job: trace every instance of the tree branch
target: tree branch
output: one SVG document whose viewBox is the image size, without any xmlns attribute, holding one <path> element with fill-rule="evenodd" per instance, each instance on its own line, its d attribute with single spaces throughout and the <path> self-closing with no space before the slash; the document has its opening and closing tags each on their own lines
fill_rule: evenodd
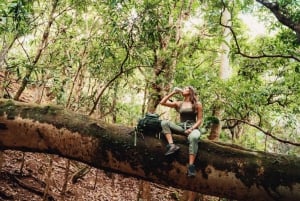
<svg viewBox="0 0 300 201">
<path fill-rule="evenodd" d="M 300 62 L 300 58 L 297 57 L 293 55 L 286 55 L 276 54 L 272 55 L 263 53 L 264 54 L 254 56 L 248 55 L 241 51 L 241 50 L 236 34 L 231 26 L 225 25 L 222 22 L 220 16 L 219 24 L 224 27 L 229 29 L 231 32 L 233 36 L 234 40 L 237 50 L 236 54 L 239 54 L 243 56 L 244 57 L 252 59 L 270 58 L 280 58 L 289 59 L 293 59 L 299 62 Z M 224 2 L 223 3 L 224 5 Z"/>
<path fill-rule="evenodd" d="M 280 142 L 289 144 L 297 146 L 300 146 L 300 143 L 295 142 L 291 142 L 286 140 L 281 139 L 275 136 L 269 132 L 264 130 L 260 127 L 247 121 L 239 119 L 231 118 L 229 119 L 224 119 L 222 120 L 228 121 L 232 121 L 232 120 L 244 123 L 259 130 L 265 134 L 265 135 L 269 136 L 274 139 Z"/>
<path fill-rule="evenodd" d="M 300 42 L 300 23 L 293 20 L 291 17 L 284 13 L 283 9 L 282 9 L 277 1 L 273 2 L 272 2 L 265 0 L 255 0 L 270 10 L 275 16 L 278 20 L 279 22 L 296 32 L 297 37 L 299 42 Z"/>
</svg>

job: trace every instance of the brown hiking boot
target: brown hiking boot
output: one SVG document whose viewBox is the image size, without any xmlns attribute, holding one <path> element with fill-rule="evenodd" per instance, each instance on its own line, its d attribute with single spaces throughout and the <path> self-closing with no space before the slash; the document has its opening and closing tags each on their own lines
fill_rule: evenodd
<svg viewBox="0 0 300 201">
<path fill-rule="evenodd" d="M 173 144 L 170 144 L 166 147 L 168 147 L 168 149 L 166 153 L 165 152 L 165 156 L 175 153 L 176 151 L 180 149 L 181 148 L 177 145 Z"/>
</svg>

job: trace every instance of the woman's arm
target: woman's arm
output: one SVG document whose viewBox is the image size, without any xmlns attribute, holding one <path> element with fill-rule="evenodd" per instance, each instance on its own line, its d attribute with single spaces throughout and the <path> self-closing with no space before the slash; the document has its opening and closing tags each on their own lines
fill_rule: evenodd
<svg viewBox="0 0 300 201">
<path fill-rule="evenodd" d="M 174 91 L 164 97 L 163 98 L 160 102 L 161 105 L 173 108 L 176 108 L 178 105 L 177 101 L 173 102 L 172 103 L 169 99 L 174 95 L 180 92 Z"/>
<path fill-rule="evenodd" d="M 196 129 L 197 128 L 202 124 L 203 116 L 203 110 L 202 105 L 203 104 L 199 103 L 197 105 L 197 120 L 195 124 L 193 125 L 192 129 Z"/>
</svg>

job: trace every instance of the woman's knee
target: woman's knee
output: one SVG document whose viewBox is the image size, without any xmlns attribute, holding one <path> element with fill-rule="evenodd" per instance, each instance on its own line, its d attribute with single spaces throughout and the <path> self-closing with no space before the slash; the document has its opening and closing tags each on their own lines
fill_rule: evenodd
<svg viewBox="0 0 300 201">
<path fill-rule="evenodd" d="M 170 122 L 166 120 L 162 120 L 161 122 L 162 132 L 164 134 L 170 134 L 171 133 L 170 126 Z"/>
<path fill-rule="evenodd" d="M 161 126 L 163 127 L 167 127 L 165 126 L 169 127 L 169 121 L 165 120 L 162 120 L 161 122 Z"/>
<path fill-rule="evenodd" d="M 194 130 L 189 134 L 188 139 L 190 142 L 195 142 L 199 140 L 201 134 L 199 130 L 197 129 Z"/>
</svg>

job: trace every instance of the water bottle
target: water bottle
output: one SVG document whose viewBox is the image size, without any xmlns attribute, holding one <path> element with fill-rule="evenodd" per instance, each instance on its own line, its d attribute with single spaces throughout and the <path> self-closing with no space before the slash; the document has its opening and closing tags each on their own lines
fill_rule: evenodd
<svg viewBox="0 0 300 201">
<path fill-rule="evenodd" d="M 178 87 L 174 87 L 173 91 L 177 92 L 182 93 L 183 90 L 182 89 Z"/>
</svg>

